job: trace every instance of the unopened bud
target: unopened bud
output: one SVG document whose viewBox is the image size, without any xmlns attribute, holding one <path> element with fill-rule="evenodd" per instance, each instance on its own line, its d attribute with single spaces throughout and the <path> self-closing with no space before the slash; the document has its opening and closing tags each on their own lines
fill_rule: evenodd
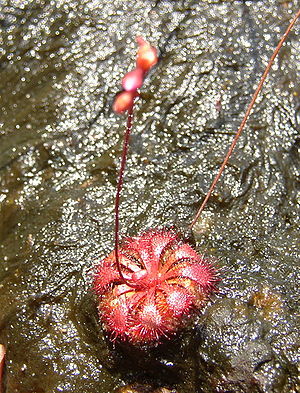
<svg viewBox="0 0 300 393">
<path fill-rule="evenodd" d="M 128 73 L 123 77 L 122 82 L 122 86 L 124 90 L 129 91 L 134 91 L 141 87 L 143 83 L 143 79 L 144 73 L 142 69 L 141 68 L 137 68 L 132 71 Z"/>
<path fill-rule="evenodd" d="M 117 113 L 121 113 L 124 112 L 132 107 L 134 98 L 136 97 L 137 93 L 134 91 L 123 91 L 117 95 L 113 104 L 113 111 Z"/>
<path fill-rule="evenodd" d="M 144 72 L 148 72 L 151 67 L 155 65 L 158 61 L 157 50 L 141 37 L 137 37 L 136 39 L 139 47 L 137 54 L 137 59 L 136 63 L 138 68 L 141 68 Z"/>
</svg>

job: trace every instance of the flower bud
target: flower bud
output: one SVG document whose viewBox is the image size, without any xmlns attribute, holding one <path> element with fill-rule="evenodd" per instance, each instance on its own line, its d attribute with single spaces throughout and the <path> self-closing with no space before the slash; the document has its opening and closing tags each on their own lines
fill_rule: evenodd
<svg viewBox="0 0 300 393">
<path fill-rule="evenodd" d="M 116 96 L 116 97 L 113 104 L 113 111 L 117 113 L 121 113 L 124 112 L 129 109 L 133 105 L 133 101 L 136 95 L 137 95 L 135 91 L 124 91 L 120 93 Z"/>
<path fill-rule="evenodd" d="M 142 69 L 141 68 L 137 68 L 132 71 L 128 73 L 123 77 L 122 82 L 122 86 L 124 90 L 129 91 L 134 91 L 141 87 L 143 83 L 143 79 L 144 73 Z"/>
<path fill-rule="evenodd" d="M 137 59 L 136 63 L 138 68 L 141 68 L 144 72 L 148 72 L 152 66 L 154 66 L 158 61 L 157 50 L 141 37 L 137 37 L 136 39 L 139 47 L 137 54 Z"/>
</svg>

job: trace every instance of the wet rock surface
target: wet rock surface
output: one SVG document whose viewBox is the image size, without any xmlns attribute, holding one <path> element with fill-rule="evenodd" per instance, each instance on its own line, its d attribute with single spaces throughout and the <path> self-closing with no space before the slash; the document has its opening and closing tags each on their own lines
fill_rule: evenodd
<svg viewBox="0 0 300 393">
<path fill-rule="evenodd" d="M 153 348 L 132 348 L 123 343 L 114 345 L 108 342 L 98 322 L 95 300 L 90 291 L 92 267 L 113 248 L 113 203 L 125 119 L 112 113 L 111 106 L 114 96 L 119 90 L 121 76 L 133 67 L 135 55 L 135 36 L 141 34 L 160 50 L 160 62 L 146 81 L 135 111 L 135 122 L 121 208 L 122 235 L 133 235 L 149 228 L 175 225 L 184 233 L 218 168 L 266 62 L 297 7 L 297 2 L 186 1 L 182 2 L 152 1 L 132 2 L 116 1 L 12 1 L 0 3 L 0 114 L 0 255 L 0 342 L 7 350 L 3 392 L 103 392 L 125 391 L 232 392 L 295 392 L 299 391 L 299 197 L 300 71 L 299 22 L 281 51 L 228 168 L 194 232 L 197 248 L 215 261 L 222 278 L 219 291 L 201 315 L 174 339 Z"/>
</svg>

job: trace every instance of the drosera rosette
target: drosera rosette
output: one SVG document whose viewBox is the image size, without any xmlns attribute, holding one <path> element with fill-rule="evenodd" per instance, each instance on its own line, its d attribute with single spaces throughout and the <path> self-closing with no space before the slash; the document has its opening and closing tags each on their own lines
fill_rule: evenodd
<svg viewBox="0 0 300 393">
<path fill-rule="evenodd" d="M 215 289 L 215 285 L 218 280 L 216 270 L 208 260 L 194 250 L 189 244 L 182 241 L 179 235 L 172 229 L 151 229 L 139 236 L 123 239 L 118 252 L 119 260 L 126 283 L 120 279 L 114 250 L 96 268 L 94 279 L 94 290 L 98 297 L 99 303 L 98 307 L 101 320 L 112 339 L 127 340 L 134 344 L 141 344 L 158 342 L 164 337 L 170 337 L 185 325 L 186 320 L 205 304 L 210 293 Z"/>
<path fill-rule="evenodd" d="M 113 110 L 117 113 L 127 112 L 127 123 L 125 135 L 115 205 L 115 249 L 102 261 L 95 267 L 94 280 L 94 291 L 98 298 L 98 309 L 101 320 L 112 341 L 117 339 L 135 344 L 147 344 L 160 342 L 163 337 L 170 337 L 183 327 L 190 316 L 203 307 L 208 297 L 215 289 L 215 285 L 218 280 L 216 270 L 208 260 L 197 253 L 188 243 L 184 242 L 174 229 L 150 229 L 138 236 L 125 238 L 119 246 L 119 214 L 120 196 L 129 143 L 129 138 L 132 127 L 134 100 L 139 95 L 138 90 L 142 85 L 147 74 L 158 61 L 157 50 L 141 37 L 137 37 L 138 50 L 135 69 L 127 73 L 122 79 L 123 91 L 117 95 L 113 104 Z"/>
<path fill-rule="evenodd" d="M 111 339 L 125 340 L 133 344 L 141 344 L 158 343 L 165 337 L 169 338 L 185 325 L 185 321 L 203 307 L 212 293 L 216 290 L 216 285 L 219 280 L 217 271 L 210 260 L 199 254 L 186 242 L 184 242 L 174 229 L 148 229 L 138 236 L 125 238 L 119 243 L 119 219 L 120 197 L 122 188 L 130 135 L 132 129 L 134 100 L 138 95 L 138 90 L 142 85 L 146 75 L 157 62 L 158 58 L 156 49 L 142 38 L 137 37 L 138 48 L 136 68 L 126 74 L 122 80 L 123 91 L 116 96 L 113 106 L 114 112 L 119 113 L 127 112 L 127 123 L 124 136 L 123 148 L 115 201 L 115 239 L 114 250 L 95 267 L 93 285 L 94 291 L 98 299 L 98 307 L 100 318 Z M 247 120 L 270 70 L 274 60 L 292 28 L 300 15 L 300 9 L 293 18 L 274 51 L 259 82 L 226 155 L 203 201 L 189 226 L 191 230 L 197 222 L 227 164 L 230 157 L 245 126 Z"/>
</svg>

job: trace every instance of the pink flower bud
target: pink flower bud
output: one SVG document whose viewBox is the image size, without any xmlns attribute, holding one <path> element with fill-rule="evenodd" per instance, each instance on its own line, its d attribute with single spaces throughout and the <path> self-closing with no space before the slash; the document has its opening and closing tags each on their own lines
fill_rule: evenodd
<svg viewBox="0 0 300 393">
<path fill-rule="evenodd" d="M 137 59 L 136 63 L 138 68 L 141 68 L 144 72 L 148 72 L 151 67 L 155 65 L 158 61 L 157 50 L 141 37 L 140 36 L 136 38 L 139 48 L 137 54 Z"/>
<path fill-rule="evenodd" d="M 117 95 L 113 104 L 113 108 L 114 112 L 119 113 L 125 112 L 127 110 L 133 105 L 133 101 L 137 94 L 135 91 L 123 91 Z"/>
<path fill-rule="evenodd" d="M 124 90 L 129 91 L 134 91 L 141 87 L 143 83 L 143 79 L 144 73 L 142 69 L 141 68 L 137 68 L 132 71 L 128 73 L 123 77 L 122 82 L 122 86 Z"/>
</svg>

